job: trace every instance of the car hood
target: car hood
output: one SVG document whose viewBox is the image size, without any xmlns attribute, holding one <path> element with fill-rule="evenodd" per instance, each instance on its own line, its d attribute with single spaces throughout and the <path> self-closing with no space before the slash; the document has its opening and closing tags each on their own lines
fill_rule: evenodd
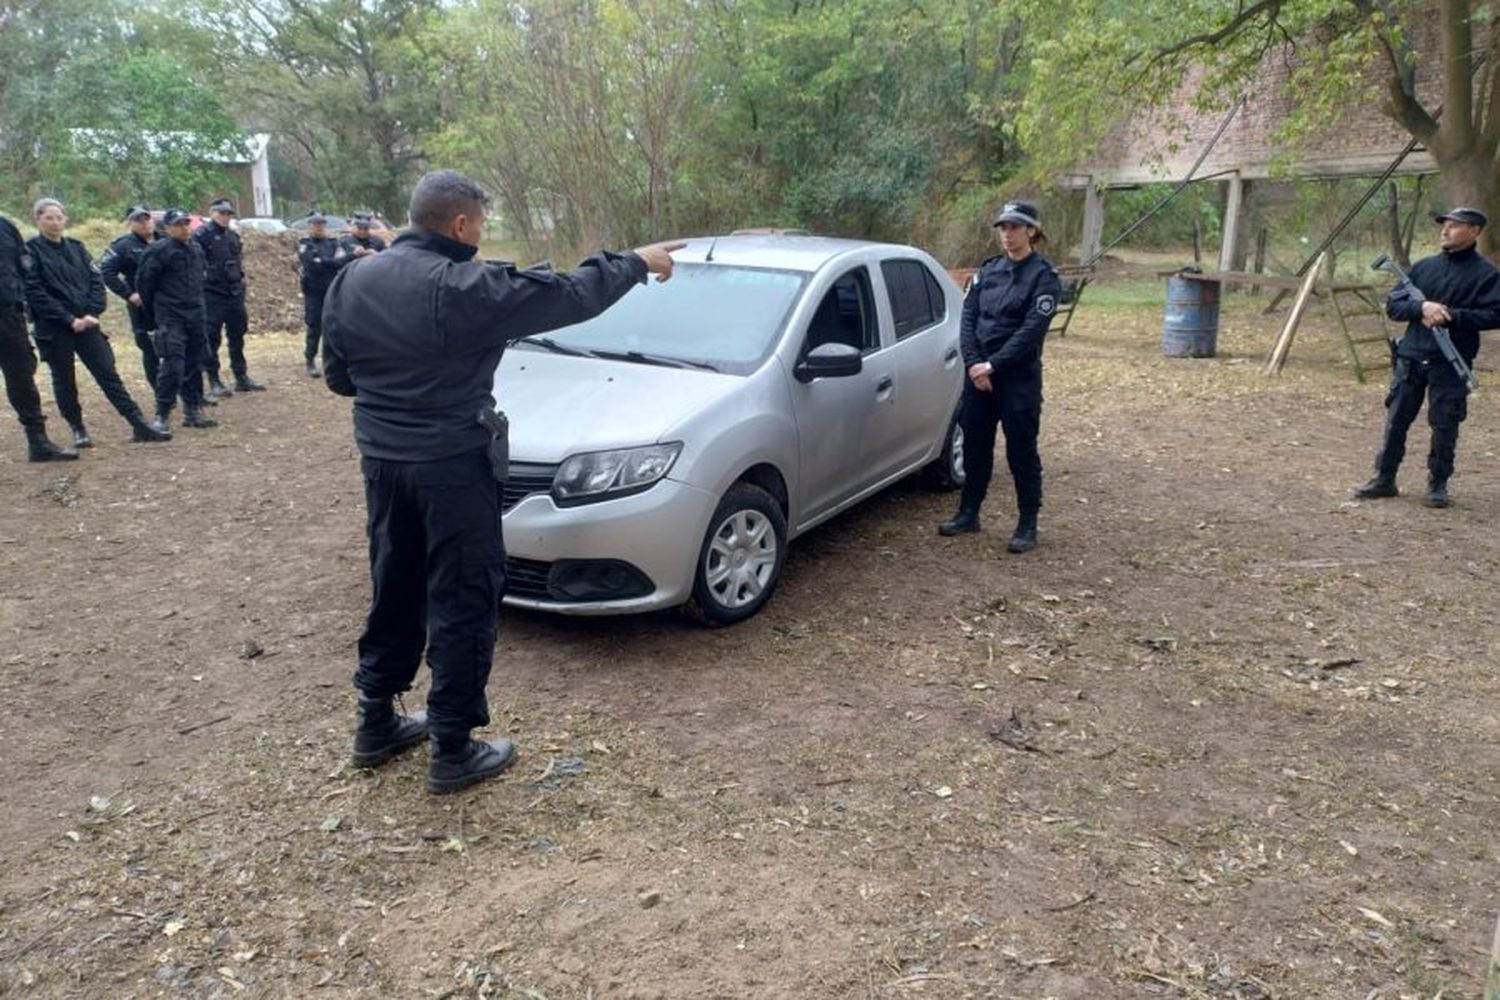
<svg viewBox="0 0 1500 1000">
<path fill-rule="evenodd" d="M 745 383 L 744 377 L 706 371 L 545 353 L 534 349 L 507 350 L 495 375 L 495 398 L 510 421 L 510 455 L 515 462 L 559 463 L 571 454 L 655 443 L 691 415 L 719 402 Z"/>
</svg>

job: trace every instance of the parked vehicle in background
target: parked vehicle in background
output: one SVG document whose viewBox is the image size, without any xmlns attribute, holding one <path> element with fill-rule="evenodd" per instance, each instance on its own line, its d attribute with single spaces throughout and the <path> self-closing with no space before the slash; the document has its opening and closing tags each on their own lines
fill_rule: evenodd
<svg viewBox="0 0 1500 1000">
<path fill-rule="evenodd" d="M 398 233 L 382 215 L 372 213 L 371 233 L 382 238 L 389 244 Z M 352 230 L 350 216 L 330 212 L 325 214 L 329 234 L 343 234 Z M 308 229 L 311 212 L 286 221 L 285 225 L 292 230 L 305 233 Z"/>
<path fill-rule="evenodd" d="M 234 219 L 231 223 L 231 227 L 241 231 L 255 231 L 274 235 L 288 231 L 288 226 L 280 219 L 269 217 L 250 217 Z"/>
<path fill-rule="evenodd" d="M 510 420 L 510 474 L 503 488 L 503 530 L 509 557 L 507 604 L 571 614 L 640 612 L 686 604 L 708 623 L 733 623 L 764 607 L 779 579 L 791 540 L 909 474 L 924 470 L 941 487 L 962 484 L 962 432 L 955 417 L 964 377 L 959 348 L 961 293 L 936 261 L 912 246 L 779 234 L 694 239 L 679 253 L 671 281 L 641 285 L 596 319 L 521 341 L 506 352 L 495 376 L 495 398 Z"/>
</svg>

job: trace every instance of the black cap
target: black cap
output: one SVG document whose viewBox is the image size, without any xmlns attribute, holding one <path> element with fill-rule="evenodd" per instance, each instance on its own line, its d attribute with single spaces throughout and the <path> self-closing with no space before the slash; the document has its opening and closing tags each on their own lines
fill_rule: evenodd
<svg viewBox="0 0 1500 1000">
<path fill-rule="evenodd" d="M 1008 222 L 1034 227 L 1040 230 L 1041 226 L 1038 212 L 1034 205 L 1025 202 L 1016 201 L 1005 203 L 996 215 L 992 227 Z"/>
<path fill-rule="evenodd" d="M 308 216 L 307 221 L 310 224 L 326 224 L 328 221 L 327 217 L 320 212 L 313 212 Z"/>
<path fill-rule="evenodd" d="M 129 207 L 125 210 L 124 216 L 124 220 L 128 222 L 133 221 L 141 217 L 150 217 L 151 213 L 150 209 L 143 205 L 137 204 Z"/>
<path fill-rule="evenodd" d="M 232 214 L 237 214 L 233 201 L 226 198 L 221 198 L 215 200 L 210 207 L 210 211 L 226 211 Z"/>
<path fill-rule="evenodd" d="M 1456 207 L 1444 213 L 1434 215 L 1434 221 L 1440 223 L 1446 221 L 1450 221 L 1477 226 L 1482 228 L 1487 226 L 1487 216 L 1480 210 L 1469 207 Z"/>
<path fill-rule="evenodd" d="M 372 224 L 373 218 L 371 212 L 359 211 L 352 214 L 351 219 L 351 223 L 355 226 L 361 226 L 368 227 Z"/>
<path fill-rule="evenodd" d="M 166 211 L 162 218 L 162 223 L 165 227 L 180 223 L 185 223 L 190 221 L 190 215 L 186 210 L 179 208 L 173 208 Z"/>
</svg>

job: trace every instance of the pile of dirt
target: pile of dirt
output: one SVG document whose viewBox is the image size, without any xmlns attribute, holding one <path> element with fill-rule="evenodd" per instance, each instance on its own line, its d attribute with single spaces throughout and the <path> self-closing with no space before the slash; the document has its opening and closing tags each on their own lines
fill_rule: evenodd
<svg viewBox="0 0 1500 1000">
<path fill-rule="evenodd" d="M 304 329 L 302 300 L 296 258 L 297 232 L 272 234 L 248 231 L 241 233 L 246 283 L 246 301 L 250 333 L 298 332 Z"/>
</svg>

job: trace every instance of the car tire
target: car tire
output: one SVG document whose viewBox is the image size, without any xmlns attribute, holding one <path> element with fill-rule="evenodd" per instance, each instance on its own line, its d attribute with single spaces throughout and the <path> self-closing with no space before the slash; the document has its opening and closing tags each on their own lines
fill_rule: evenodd
<svg viewBox="0 0 1500 1000">
<path fill-rule="evenodd" d="M 964 437 L 958 413 L 955 413 L 946 431 L 943 448 L 938 458 L 923 469 L 923 478 L 931 488 L 943 491 L 950 491 L 962 488 L 966 478 L 963 465 Z"/>
<path fill-rule="evenodd" d="M 758 612 L 770 598 L 783 570 L 787 547 L 786 518 L 778 502 L 767 491 L 748 483 L 738 482 L 726 492 L 711 517 L 696 566 L 692 597 L 686 609 L 692 616 L 709 625 L 722 626 L 746 620 Z"/>
</svg>

